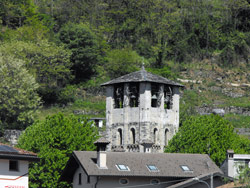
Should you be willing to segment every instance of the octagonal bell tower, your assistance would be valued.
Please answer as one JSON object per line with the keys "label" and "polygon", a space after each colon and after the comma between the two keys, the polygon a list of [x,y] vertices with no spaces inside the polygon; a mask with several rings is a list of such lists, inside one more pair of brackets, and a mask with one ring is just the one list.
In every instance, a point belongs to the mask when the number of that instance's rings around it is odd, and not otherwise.
{"label": "octagonal bell tower", "polygon": [[107,150],[116,151],[123,150],[133,152],[144,152],[146,151],[142,144],[146,141],[151,141],[153,144],[149,152],[163,152],[165,147],[168,143],[168,142],[178,130],[179,126],[179,88],[184,86],[160,76],[155,75],[148,72],[143,67],[140,71],[134,72],[102,84],[102,86],[106,86],[106,137],[110,142]]}

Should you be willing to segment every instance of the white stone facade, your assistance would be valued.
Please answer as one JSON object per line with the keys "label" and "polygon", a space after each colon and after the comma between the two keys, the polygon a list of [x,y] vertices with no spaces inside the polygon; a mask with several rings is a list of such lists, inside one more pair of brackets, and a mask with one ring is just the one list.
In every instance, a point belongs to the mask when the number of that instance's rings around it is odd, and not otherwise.
{"label": "white stone facade", "polygon": [[[164,84],[159,84],[151,82],[138,82],[139,91],[138,98],[138,104],[135,108],[128,104],[131,99],[131,95],[129,95],[128,89],[131,83],[124,83],[119,85],[123,88],[123,94],[122,107],[116,109],[115,100],[116,85],[110,85],[106,86],[106,139],[111,142],[108,147],[108,151],[116,148],[122,148],[126,151],[138,151],[143,152],[143,148],[140,144],[145,140],[148,140],[154,143],[152,150],[154,152],[163,152],[165,147],[168,143],[168,142],[178,130],[179,126],[179,101],[180,95],[178,86],[172,86]],[[166,108],[164,100],[166,100],[166,88],[170,88],[171,92],[171,107]],[[157,96],[153,96],[152,88],[156,85],[158,87]],[[153,99],[155,97],[155,105],[153,108]]]}

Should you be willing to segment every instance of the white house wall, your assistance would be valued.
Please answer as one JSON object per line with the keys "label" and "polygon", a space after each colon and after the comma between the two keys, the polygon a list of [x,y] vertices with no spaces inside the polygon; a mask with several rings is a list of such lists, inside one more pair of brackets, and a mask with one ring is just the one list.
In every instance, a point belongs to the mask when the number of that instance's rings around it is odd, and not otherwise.
{"label": "white house wall", "polygon": [[[171,182],[172,180],[166,178],[142,177],[116,177],[102,176],[99,180],[98,185],[97,183],[97,188],[111,188],[122,187],[135,186],[139,186],[145,188],[153,188],[151,187],[158,188],[165,188],[168,186],[174,184],[172,183],[168,183],[168,184],[165,182]],[[158,185],[153,185],[149,182],[154,179],[156,179],[160,181],[160,184]],[[128,180],[129,183],[125,185],[120,184],[119,181],[120,179],[124,179],[123,178]]]}
{"label": "white house wall", "polygon": [[0,160],[0,188],[28,188],[28,161],[23,161],[19,160],[18,163],[18,171],[10,171],[9,168],[9,160],[1,159]]}

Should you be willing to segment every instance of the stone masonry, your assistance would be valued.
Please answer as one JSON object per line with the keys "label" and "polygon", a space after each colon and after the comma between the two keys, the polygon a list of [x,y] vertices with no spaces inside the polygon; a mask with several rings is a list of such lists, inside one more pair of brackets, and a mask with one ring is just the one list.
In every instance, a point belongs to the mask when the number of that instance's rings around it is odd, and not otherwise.
{"label": "stone masonry", "polygon": [[[180,85],[168,80],[164,82],[161,77],[149,73],[142,69],[143,70],[124,76],[122,81],[118,79],[114,84],[111,82],[102,85],[106,86],[106,139],[110,141],[108,148],[108,150],[121,150],[137,152],[143,152],[143,148],[141,144],[146,140],[151,141],[153,144],[152,148],[153,152],[163,152],[165,147],[168,143],[168,142],[178,130],[179,126],[179,99],[180,95],[179,91]],[[149,78],[146,78],[151,76],[154,78],[152,82]],[[138,85],[135,87],[131,89],[131,85],[135,85],[136,83]],[[144,80],[138,79],[142,75]],[[139,89],[136,94],[136,87]],[[131,103],[132,99],[136,102]],[[118,83],[120,87],[116,87]]]}

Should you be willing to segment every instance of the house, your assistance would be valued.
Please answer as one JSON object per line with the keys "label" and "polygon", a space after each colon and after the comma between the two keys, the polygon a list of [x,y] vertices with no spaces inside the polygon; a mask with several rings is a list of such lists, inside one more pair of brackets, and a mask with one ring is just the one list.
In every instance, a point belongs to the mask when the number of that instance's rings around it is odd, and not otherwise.
{"label": "house", "polygon": [[160,76],[149,73],[143,68],[139,71],[133,72],[105,83],[101,85],[106,87],[106,129],[105,138],[111,142],[108,146],[108,151],[117,150],[133,151],[143,152],[143,148],[141,144],[143,140],[149,140],[153,143],[152,148],[155,152],[163,152],[166,145],[168,145],[168,142],[178,130],[179,126],[179,100],[180,96],[179,89],[184,87],[182,85]]}
{"label": "house", "polygon": [[39,159],[35,153],[30,152],[20,149],[4,144],[0,143],[0,187],[7,188],[28,188],[28,170],[29,162],[35,162],[39,161]]}
{"label": "house", "polygon": [[163,188],[171,186],[176,187],[186,187],[182,185],[174,186],[176,184],[183,182],[189,187],[200,187],[198,188],[206,187],[206,184],[202,184],[195,180],[192,180],[195,182],[184,182],[197,177],[201,179],[204,178],[210,183],[210,176],[213,175],[213,181],[214,187],[225,184],[222,179],[223,173],[209,157],[207,154],[191,154],[157,153],[125,152],[118,152],[106,151],[106,146],[110,143],[102,138],[95,142],[98,151],[74,151],[67,164],[61,176],[61,181],[66,181],[73,184],[73,188],[104,188],[127,187],[142,187],[146,188],[155,187]]}
{"label": "house", "polygon": [[103,128],[104,124],[104,121],[107,119],[99,117],[98,117],[95,117],[91,118],[88,120],[94,123],[92,124],[98,128]]}
{"label": "house", "polygon": [[227,175],[234,178],[238,178],[240,171],[244,168],[248,166],[250,169],[250,154],[236,154],[235,155],[234,150],[228,150],[227,153],[227,157],[226,159],[221,166],[221,170]]}

